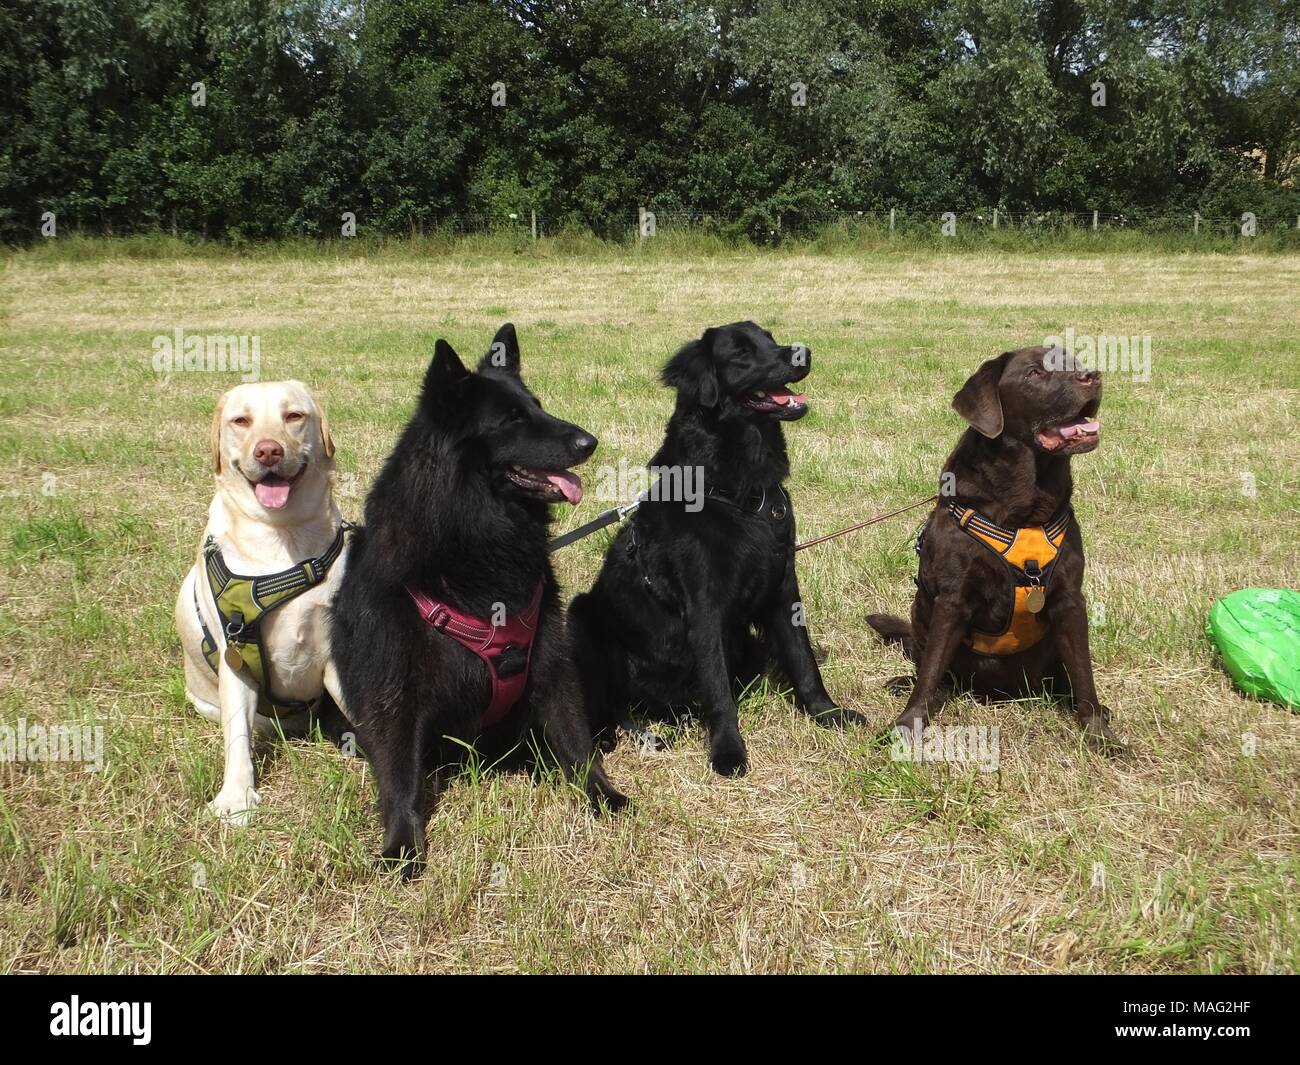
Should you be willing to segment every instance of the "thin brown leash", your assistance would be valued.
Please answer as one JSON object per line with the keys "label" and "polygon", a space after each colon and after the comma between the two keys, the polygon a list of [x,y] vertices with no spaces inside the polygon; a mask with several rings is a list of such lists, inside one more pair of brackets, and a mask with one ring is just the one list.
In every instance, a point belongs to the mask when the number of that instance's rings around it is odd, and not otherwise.
{"label": "thin brown leash", "polygon": [[925,499],[883,514],[878,515],[844,529],[798,544],[795,548],[796,552],[857,531],[903,513],[925,506],[934,502],[939,498],[936,494]]}

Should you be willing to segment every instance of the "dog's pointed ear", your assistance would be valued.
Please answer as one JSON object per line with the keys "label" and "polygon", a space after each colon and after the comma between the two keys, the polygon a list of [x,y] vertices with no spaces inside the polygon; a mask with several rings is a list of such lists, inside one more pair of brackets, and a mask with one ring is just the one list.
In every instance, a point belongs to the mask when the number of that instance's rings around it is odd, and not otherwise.
{"label": "dog's pointed ear", "polygon": [[439,338],[436,343],[433,357],[427,369],[421,394],[421,404],[431,409],[438,409],[449,402],[454,402],[459,391],[458,385],[470,375],[460,357],[446,340]]}
{"label": "dog's pointed ear", "polygon": [[716,370],[712,352],[715,329],[709,328],[700,339],[693,341],[682,347],[664,367],[661,373],[661,379],[665,385],[676,389],[680,395],[705,407],[718,406],[720,394]]}
{"label": "dog's pointed ear", "polygon": [[952,407],[973,427],[985,437],[995,438],[1001,435],[1005,423],[999,392],[999,384],[1007,362],[1013,353],[1006,352],[999,356],[985,361],[967,381],[954,397]]}
{"label": "dog's pointed ear", "polygon": [[211,425],[210,440],[211,466],[214,474],[220,474],[222,470],[221,435],[224,419],[224,409],[228,392],[219,398],[216,405]]}
{"label": "dog's pointed ear", "polygon": [[493,370],[500,370],[517,377],[520,376],[520,355],[515,326],[511,323],[505,323],[500,327],[495,335],[488,351],[482,358],[478,366],[478,371]]}

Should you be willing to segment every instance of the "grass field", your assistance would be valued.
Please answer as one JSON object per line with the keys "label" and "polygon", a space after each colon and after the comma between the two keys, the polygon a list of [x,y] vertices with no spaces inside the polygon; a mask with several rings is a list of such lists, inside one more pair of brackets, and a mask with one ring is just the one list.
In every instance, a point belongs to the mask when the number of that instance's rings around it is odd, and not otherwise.
{"label": "grass field", "polygon": [[[102,771],[64,763],[0,763],[0,971],[302,972],[335,971],[1300,971],[1300,716],[1235,694],[1202,630],[1213,599],[1247,585],[1300,587],[1300,255],[945,250],[570,254],[552,243],[513,252],[470,242],[440,255],[222,254],[12,253],[4,262],[0,433],[0,718],[104,726]],[[562,785],[474,771],[451,785],[430,824],[430,868],[409,887],[373,871],[380,835],[371,772],[323,742],[270,743],[260,749],[261,809],[247,830],[224,829],[203,812],[222,774],[220,733],[186,706],[171,613],[176,587],[193,557],[212,492],[206,441],[213,404],[235,374],[155,374],[150,339],[174,331],[259,335],[263,379],[303,378],[326,404],[338,444],[344,512],[358,518],[365,490],[405,418],[437,335],[477,356],[502,320],[518,323],[527,381],[553,412],[582,423],[602,440],[594,463],[645,463],[671,407],[655,373],[665,357],[708,325],[749,317],[814,350],[809,417],[786,429],[804,538],[928,495],[961,426],[948,400],[982,358],[1062,332],[1151,335],[1152,380],[1110,375],[1099,451],[1075,461],[1099,689],[1133,755],[1115,762],[1085,751],[1072,721],[1044,703],[950,704],[941,722],[999,727],[1001,768],[895,762],[862,730],[839,735],[815,728],[772,692],[751,696],[740,708],[753,768],[745,779],[711,775],[701,733],[686,729],[667,752],[644,755],[625,743],[607,761],[613,779],[637,801],[629,815],[598,821]],[[883,728],[902,705],[880,685],[905,666],[870,635],[864,613],[910,602],[915,514],[801,554],[800,575],[829,690]],[[606,539],[599,535],[563,552],[558,571],[570,593],[594,578]],[[566,529],[612,504],[592,497],[556,523]]]}

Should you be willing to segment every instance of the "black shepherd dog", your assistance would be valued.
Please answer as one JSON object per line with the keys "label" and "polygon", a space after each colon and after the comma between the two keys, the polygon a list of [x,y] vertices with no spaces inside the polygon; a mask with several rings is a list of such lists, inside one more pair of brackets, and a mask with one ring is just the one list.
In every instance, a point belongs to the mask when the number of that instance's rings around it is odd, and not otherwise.
{"label": "black shepherd dog", "polygon": [[[662,370],[662,381],[678,392],[663,444],[650,463],[660,487],[614,540],[592,592],[575,598],[570,610],[589,715],[603,745],[610,746],[632,703],[655,715],[682,707],[699,706],[710,735],[710,762],[719,774],[744,774],[748,755],[739,730],[735,693],[758,678],[773,659],[793,688],[799,707],[821,724],[839,726],[862,717],[839,707],[825,691],[808,635],[794,564],[795,523],[791,501],[782,485],[790,470],[781,422],[799,419],[807,410],[806,399],[785,386],[807,376],[812,355],[805,347],[778,345],[769,332],[749,321],[708,329],[701,338],[683,347]],[[687,486],[696,470],[704,483],[698,499],[663,498],[666,479]]]}
{"label": "black shepherd dog", "polygon": [[347,715],[376,771],[384,833],[383,858],[411,877],[422,860],[438,769],[461,760],[468,741],[489,761],[538,751],[584,785],[594,804],[620,809],[627,800],[608,780],[593,747],[559,592],[547,552],[549,504],[563,499],[576,504],[582,497],[581,480],[567,469],[588,459],[598,444],[590,432],[547,414],[522,382],[515,329],[506,323],[473,374],[441,338],[427,371],[417,408],[374,484],[365,505],[365,526],[352,540],[346,573],[334,602],[331,639]]}

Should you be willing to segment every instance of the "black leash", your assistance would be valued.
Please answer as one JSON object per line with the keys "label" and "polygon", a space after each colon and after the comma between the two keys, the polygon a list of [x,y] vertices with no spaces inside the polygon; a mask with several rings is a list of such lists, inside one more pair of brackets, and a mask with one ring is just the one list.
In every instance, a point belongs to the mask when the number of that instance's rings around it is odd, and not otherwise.
{"label": "black leash", "polygon": [[553,552],[590,535],[595,532],[616,522],[624,520],[635,511],[648,496],[648,492],[639,495],[632,501],[622,506],[605,511],[592,520],[549,541],[548,552]]}

